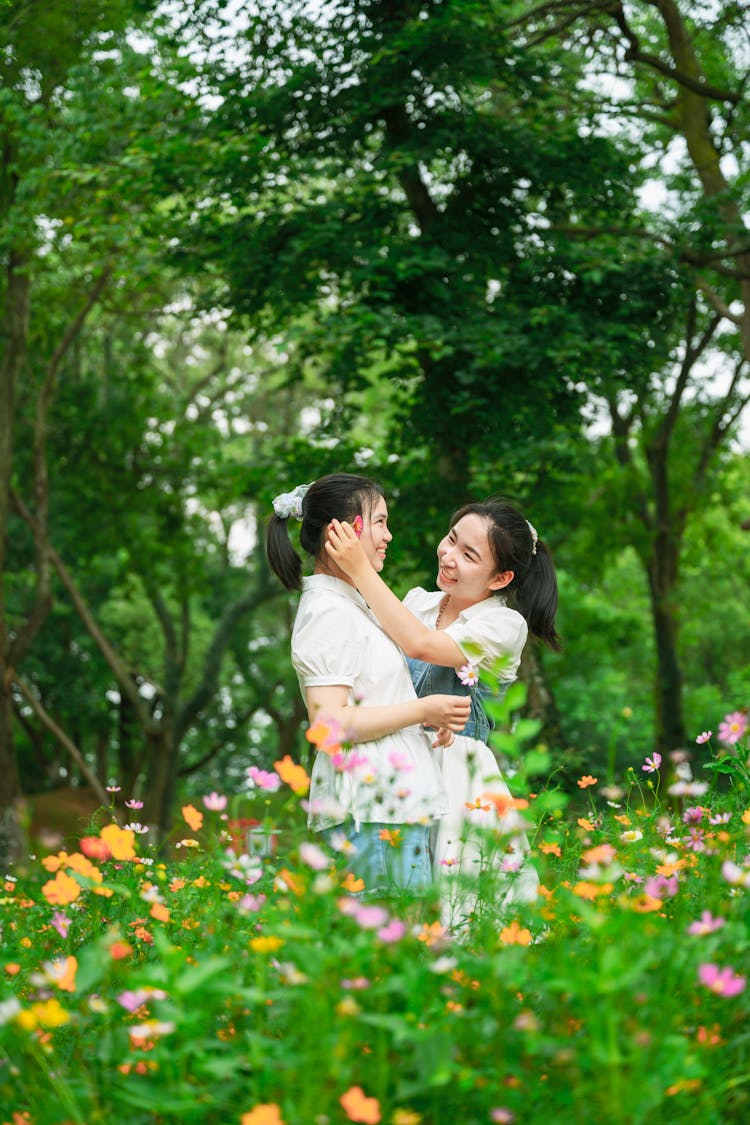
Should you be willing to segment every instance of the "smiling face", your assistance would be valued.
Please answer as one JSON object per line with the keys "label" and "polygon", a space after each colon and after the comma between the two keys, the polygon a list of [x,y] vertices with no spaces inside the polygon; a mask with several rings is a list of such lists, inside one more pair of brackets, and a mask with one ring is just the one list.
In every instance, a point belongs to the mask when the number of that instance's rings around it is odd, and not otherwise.
{"label": "smiling face", "polygon": [[370,509],[362,514],[363,523],[360,541],[371,564],[377,572],[381,572],[384,566],[387,548],[393,537],[387,526],[388,514],[387,504],[382,497],[378,497]]}
{"label": "smiling face", "polygon": [[449,594],[454,601],[463,607],[469,606],[487,598],[495,591],[507,586],[513,579],[513,571],[498,572],[488,537],[489,520],[475,513],[469,513],[458,521],[438,545],[437,552],[439,566],[437,584],[440,589]]}

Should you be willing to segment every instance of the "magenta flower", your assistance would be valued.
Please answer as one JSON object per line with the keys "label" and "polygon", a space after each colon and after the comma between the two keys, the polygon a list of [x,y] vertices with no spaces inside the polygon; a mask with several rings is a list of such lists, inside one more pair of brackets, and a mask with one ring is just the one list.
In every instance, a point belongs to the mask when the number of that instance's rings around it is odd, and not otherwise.
{"label": "magenta flower", "polygon": [[247,769],[247,774],[249,779],[254,786],[267,791],[275,791],[279,789],[282,783],[280,777],[274,772],[265,771],[255,766],[252,766]]}
{"label": "magenta flower", "polygon": [[301,844],[299,848],[299,856],[302,862],[314,870],[319,871],[326,870],[330,865],[330,859],[322,849],[315,843],[307,841]]}
{"label": "magenta flower", "polygon": [[646,757],[645,762],[641,767],[644,772],[651,773],[658,771],[662,762],[662,757],[660,753],[654,752],[653,757]]}
{"label": "magenta flower", "polygon": [[238,909],[244,913],[254,913],[259,912],[266,901],[266,895],[262,894],[258,894],[246,893],[236,904]]}
{"label": "magenta flower", "polygon": [[718,731],[718,737],[721,742],[727,745],[732,745],[737,743],[744,735],[748,727],[748,718],[743,712],[737,711],[727,715],[719,726]]}
{"label": "magenta flower", "polygon": [[226,796],[221,795],[215,792],[211,792],[210,794],[203,796],[202,801],[205,808],[209,811],[214,811],[221,812],[226,808],[228,800]]}
{"label": "magenta flower", "polygon": [[63,913],[59,911],[54,911],[51,921],[51,924],[63,939],[67,937],[68,930],[71,924],[71,919]]}
{"label": "magenta flower", "polygon": [[405,923],[399,919],[392,918],[387,924],[379,929],[377,936],[385,943],[394,943],[400,940],[406,932],[407,928]]}
{"label": "magenta flower", "polygon": [[728,967],[721,969],[713,963],[705,963],[698,966],[699,981],[716,994],[726,997],[732,997],[744,990],[746,981],[744,977],[734,973],[732,969]]}
{"label": "magenta flower", "polygon": [[684,824],[698,824],[702,820],[706,810],[701,806],[692,806],[685,809],[682,818]]}
{"label": "magenta flower", "polygon": [[704,731],[697,736],[695,740],[697,744],[704,744],[709,741],[712,736],[713,732],[711,731]]}
{"label": "magenta flower", "polygon": [[715,917],[708,911],[703,911],[699,919],[690,924],[687,929],[687,933],[696,936],[703,936],[714,932],[722,928],[725,924],[725,919],[720,917]]}
{"label": "magenta flower", "polygon": [[662,875],[656,875],[646,880],[644,887],[644,891],[648,896],[662,900],[669,897],[673,897],[677,894],[678,888],[678,879],[677,875],[669,877]]}
{"label": "magenta flower", "polygon": [[126,807],[132,810],[138,810],[144,808],[144,802],[142,801],[133,799],[125,802]]}
{"label": "magenta flower", "polygon": [[361,515],[357,514],[354,518],[352,522],[352,526],[356,536],[360,538],[363,532],[363,520]]}

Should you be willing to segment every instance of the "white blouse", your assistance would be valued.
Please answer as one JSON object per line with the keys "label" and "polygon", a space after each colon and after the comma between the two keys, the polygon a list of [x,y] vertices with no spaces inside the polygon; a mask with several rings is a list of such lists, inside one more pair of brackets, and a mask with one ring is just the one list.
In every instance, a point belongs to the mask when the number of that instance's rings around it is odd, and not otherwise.
{"label": "white blouse", "polygon": [[[443,630],[453,639],[469,661],[489,669],[498,658],[505,658],[505,663],[499,674],[500,682],[509,683],[515,679],[528,635],[528,624],[519,612],[507,606],[503,595],[493,595],[463,610],[456,620]],[[419,587],[409,591],[403,600],[412,613],[425,624],[434,628],[440,603],[445,595],[442,591],[427,591]]]}
{"label": "white blouse", "polygon": [[[304,698],[306,687],[341,686],[349,687],[348,703],[371,707],[388,706],[417,699],[403,653],[384,632],[357,590],[342,580],[323,574],[303,578],[303,589],[292,633],[292,660]],[[318,831],[353,818],[357,827],[361,822],[412,823],[443,815],[448,805],[429,735],[415,724],[376,740],[360,743],[336,757],[317,750],[312,771],[308,824]]]}

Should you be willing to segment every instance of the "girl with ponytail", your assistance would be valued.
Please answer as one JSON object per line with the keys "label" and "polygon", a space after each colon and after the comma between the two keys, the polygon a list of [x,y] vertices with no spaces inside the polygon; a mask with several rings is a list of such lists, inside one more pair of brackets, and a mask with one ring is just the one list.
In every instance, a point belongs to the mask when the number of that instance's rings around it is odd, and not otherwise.
{"label": "girl with ponytail", "polygon": [[[407,656],[417,692],[450,691],[471,697],[472,707],[468,723],[453,740],[446,732],[437,753],[449,801],[448,814],[435,826],[432,842],[434,873],[462,873],[469,884],[487,865],[487,833],[475,833],[474,827],[494,828],[505,846],[490,853],[490,863],[498,880],[500,897],[505,903],[534,898],[539,878],[527,858],[528,844],[517,811],[498,812],[513,799],[487,742],[491,725],[482,707],[479,669],[498,669],[501,691],[515,679],[529,631],[556,651],[561,645],[554,625],[558,599],[557,579],[551,556],[532,525],[508,500],[494,496],[483,502],[467,504],[452,516],[448,532],[437,546],[437,590],[412,589],[401,603],[377,573],[364,565],[362,551],[349,522],[333,520],[327,543],[328,556],[350,577],[386,631]],[[446,921],[454,928],[476,908],[476,894],[456,887],[452,895],[446,885]],[[487,793],[502,798],[493,805],[487,801]]]}
{"label": "girl with ponytail", "polygon": [[[332,521],[344,521],[361,551],[365,566],[375,574],[382,571],[392,534],[388,528],[388,511],[382,487],[367,478],[339,472],[276,497],[265,545],[270,566],[286,588],[302,592],[292,631],[292,658],[318,746],[311,775],[308,823],[340,848],[345,839],[348,866],[370,892],[407,888],[419,892],[432,881],[429,853],[430,823],[446,811],[447,799],[425,726],[454,732],[464,728],[471,704],[448,691],[417,696],[404,656],[382,629],[351,580],[328,554],[325,546]],[[303,564],[289,537],[289,519],[301,520],[300,544],[313,561],[313,575],[302,577]]]}

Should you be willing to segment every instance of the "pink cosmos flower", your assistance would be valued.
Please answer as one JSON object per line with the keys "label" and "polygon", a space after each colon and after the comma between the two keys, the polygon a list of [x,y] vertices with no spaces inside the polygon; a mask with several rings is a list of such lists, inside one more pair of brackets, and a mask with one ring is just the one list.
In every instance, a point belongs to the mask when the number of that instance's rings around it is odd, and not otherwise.
{"label": "pink cosmos flower", "polygon": [[270,772],[260,769],[256,766],[252,766],[247,769],[247,775],[251,783],[261,789],[268,791],[275,791],[279,789],[282,783],[280,777],[274,772]]}
{"label": "pink cosmos flower", "polygon": [[677,894],[678,888],[678,879],[677,875],[669,877],[662,875],[656,875],[646,880],[644,887],[644,891],[648,896],[662,900],[669,897],[673,897]]}
{"label": "pink cosmos flower", "polygon": [[718,731],[718,737],[721,742],[728,745],[736,744],[744,735],[748,727],[748,718],[743,712],[737,711],[727,715],[719,726]]}
{"label": "pink cosmos flower", "polygon": [[511,1125],[515,1120],[515,1116],[512,1111],[504,1107],[495,1107],[490,1112],[490,1121],[499,1125]]}
{"label": "pink cosmos flower", "polygon": [[226,809],[228,798],[215,792],[211,792],[210,794],[203,796],[202,801],[205,808],[209,811],[215,811],[220,812]]}
{"label": "pink cosmos flower", "polygon": [[725,880],[734,886],[750,887],[750,870],[737,864],[730,860],[725,860],[722,865],[722,875]]}
{"label": "pink cosmos flower", "polygon": [[696,936],[703,936],[714,932],[722,928],[725,924],[725,919],[720,917],[713,917],[710,911],[703,911],[699,919],[690,924],[687,929],[687,933]]}
{"label": "pink cosmos flower", "polygon": [[700,806],[692,806],[685,809],[682,818],[684,824],[699,824],[707,810]]}
{"label": "pink cosmos flower", "polygon": [[341,987],[347,990],[363,990],[370,987],[370,982],[366,977],[361,976],[353,979],[345,978],[341,980]]}
{"label": "pink cosmos flower", "polygon": [[403,937],[407,929],[406,924],[399,919],[392,918],[387,924],[379,929],[377,935],[381,941],[388,944],[397,942]]}
{"label": "pink cosmos flower", "polygon": [[251,893],[247,893],[241,899],[237,901],[237,908],[244,913],[255,913],[261,910],[262,906],[266,901],[266,895],[261,893],[256,895]]}
{"label": "pink cosmos flower", "polygon": [[732,997],[744,990],[746,981],[744,977],[734,973],[732,969],[728,967],[722,969],[712,963],[699,964],[698,973],[700,982],[716,994],[726,997]]}
{"label": "pink cosmos flower", "polygon": [[655,751],[652,757],[646,757],[645,762],[641,767],[644,772],[651,773],[658,771],[662,762],[662,755]]}
{"label": "pink cosmos flower", "polygon": [[354,518],[352,522],[352,526],[356,536],[359,538],[361,537],[363,530],[363,520],[361,515],[357,514]]}
{"label": "pink cosmos flower", "polygon": [[414,764],[404,752],[398,749],[393,749],[389,755],[389,761],[392,767],[399,771],[408,771],[415,768]]}
{"label": "pink cosmos flower", "polygon": [[138,810],[144,808],[144,802],[139,800],[129,800],[124,803],[126,807],[132,810]]}
{"label": "pink cosmos flower", "polygon": [[117,793],[121,791],[121,786],[111,785],[106,787],[106,791],[110,793]]}
{"label": "pink cosmos flower", "polygon": [[704,744],[709,741],[712,736],[713,732],[711,731],[704,731],[697,736],[695,740],[697,744]]}
{"label": "pink cosmos flower", "polygon": [[377,929],[385,925],[389,918],[388,912],[382,907],[375,905],[360,905],[358,902],[358,909],[354,912],[354,916],[359,925],[364,929]]}
{"label": "pink cosmos flower", "polygon": [[299,848],[299,856],[302,862],[314,870],[319,871],[326,870],[330,865],[330,860],[320,846],[312,842],[306,841],[301,844]]}
{"label": "pink cosmos flower", "polygon": [[54,911],[51,921],[51,924],[63,939],[67,937],[68,930],[71,924],[71,919],[63,913],[59,911]]}

